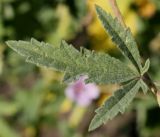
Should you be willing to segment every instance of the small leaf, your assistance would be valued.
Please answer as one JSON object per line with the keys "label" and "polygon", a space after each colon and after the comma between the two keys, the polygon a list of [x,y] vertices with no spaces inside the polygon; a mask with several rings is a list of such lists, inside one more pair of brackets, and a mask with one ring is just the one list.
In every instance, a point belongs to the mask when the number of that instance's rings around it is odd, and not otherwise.
{"label": "small leaf", "polygon": [[96,5],[96,10],[99,18],[106,31],[107,31],[112,38],[112,40],[121,51],[133,64],[137,69],[140,73],[142,68],[141,63],[139,52],[137,47],[137,43],[135,42],[134,37],[133,37],[129,28],[124,28],[119,22],[116,18],[114,20],[111,15],[106,12],[100,7]]}
{"label": "small leaf", "polygon": [[102,53],[96,53],[92,51],[90,51],[86,49],[81,49],[81,51],[76,50],[73,46],[69,45],[64,41],[63,40],[61,44],[58,48],[58,46],[52,46],[48,44],[41,42],[41,43],[35,39],[31,39],[31,42],[21,41],[8,41],[7,44],[10,47],[21,55],[26,57],[26,61],[35,64],[39,66],[43,66],[65,72],[64,80],[71,81],[72,81],[81,75],[88,75],[89,79],[88,78],[88,82],[105,83],[121,83],[135,78],[138,74],[136,73],[127,66],[121,62],[119,60],[109,56],[109,55]]}
{"label": "small leaf", "polygon": [[116,91],[113,96],[108,99],[101,107],[96,110],[96,114],[91,122],[90,126],[89,127],[89,131],[91,131],[97,128],[104,123],[105,123],[109,120],[113,119],[119,112],[123,113],[125,109],[131,102],[135,96],[138,91],[140,87],[141,82],[139,81],[133,80],[135,81],[132,81],[128,84],[123,87],[123,88]]}
{"label": "small leaf", "polygon": [[145,63],[144,67],[142,69],[142,74],[140,75],[144,75],[148,70],[150,66],[150,60],[148,58],[147,61]]}
{"label": "small leaf", "polygon": [[140,81],[141,83],[141,87],[144,94],[146,94],[149,89],[145,82],[141,79]]}

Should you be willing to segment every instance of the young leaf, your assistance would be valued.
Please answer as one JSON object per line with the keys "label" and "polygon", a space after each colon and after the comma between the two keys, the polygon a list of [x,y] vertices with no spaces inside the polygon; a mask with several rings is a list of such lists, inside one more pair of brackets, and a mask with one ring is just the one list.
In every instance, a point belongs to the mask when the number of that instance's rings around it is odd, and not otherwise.
{"label": "young leaf", "polygon": [[138,80],[139,81],[133,80],[135,81],[132,81],[128,84],[123,87],[123,88],[116,91],[113,96],[108,99],[101,107],[96,110],[96,114],[91,122],[90,126],[89,127],[89,131],[91,131],[97,128],[101,125],[109,120],[113,119],[119,112],[123,113],[125,109],[131,102],[135,96],[138,91],[140,87],[141,82]]}
{"label": "young leaf", "polygon": [[144,75],[148,70],[150,66],[150,60],[148,58],[147,61],[145,63],[144,68],[143,66],[141,75]]}
{"label": "young leaf", "polygon": [[129,28],[125,28],[121,25],[117,19],[113,19],[111,15],[107,13],[100,7],[96,5],[96,10],[99,18],[106,31],[107,31],[112,38],[112,40],[121,51],[133,64],[137,69],[140,73],[142,68],[141,64],[140,57],[136,42],[135,41],[133,37]]}
{"label": "young leaf", "polygon": [[106,54],[102,53],[95,53],[90,51],[86,49],[81,49],[80,53],[78,50],[77,50],[72,46],[63,41],[60,47],[48,45],[50,44],[41,43],[34,39],[32,39],[31,42],[19,41],[8,41],[7,44],[10,47],[21,55],[26,57],[27,62],[30,62],[38,65],[39,66],[43,66],[55,69],[60,71],[65,72],[64,80],[72,80],[79,76],[83,74],[88,76],[89,77],[88,82],[105,83],[118,83],[125,82],[129,80],[134,79],[139,74],[137,74],[132,70],[117,59],[113,58]]}
{"label": "young leaf", "polygon": [[149,89],[145,82],[141,79],[140,80],[141,84],[141,88],[144,94],[146,94]]}

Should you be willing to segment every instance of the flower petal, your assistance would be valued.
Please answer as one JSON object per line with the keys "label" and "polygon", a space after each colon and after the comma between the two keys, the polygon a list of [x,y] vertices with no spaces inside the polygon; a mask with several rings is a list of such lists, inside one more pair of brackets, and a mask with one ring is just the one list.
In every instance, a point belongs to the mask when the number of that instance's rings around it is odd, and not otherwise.
{"label": "flower petal", "polygon": [[99,90],[97,86],[93,83],[85,84],[85,80],[89,77],[87,76],[82,76],[78,79],[80,80],[78,80],[73,83],[69,85],[65,92],[67,97],[73,101],[75,101],[78,105],[83,106],[87,106],[91,103],[93,99],[96,99],[99,95]]}
{"label": "flower petal", "polygon": [[75,93],[73,92],[75,92],[73,88],[71,87],[73,86],[68,86],[70,87],[66,88],[65,93],[68,98],[75,101],[76,100]]}
{"label": "flower petal", "polygon": [[99,97],[99,94],[100,92],[98,88],[95,84],[91,83],[89,85],[88,83],[85,87],[85,91],[88,97],[92,99],[95,99]]}
{"label": "flower petal", "polygon": [[89,96],[85,96],[87,95],[83,92],[82,92],[77,99],[77,104],[81,106],[85,107],[91,104],[92,100],[89,98],[87,97]]}

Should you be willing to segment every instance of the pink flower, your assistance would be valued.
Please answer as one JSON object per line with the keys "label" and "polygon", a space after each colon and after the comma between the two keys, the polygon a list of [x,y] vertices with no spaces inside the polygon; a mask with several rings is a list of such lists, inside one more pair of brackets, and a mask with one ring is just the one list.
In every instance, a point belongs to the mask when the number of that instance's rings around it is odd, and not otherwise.
{"label": "pink flower", "polygon": [[83,106],[87,106],[91,104],[92,100],[98,98],[99,94],[99,90],[97,86],[93,83],[86,84],[85,81],[88,77],[86,76],[82,76],[78,79],[80,80],[75,81],[75,82],[70,84],[66,89],[65,92],[67,97],[73,101],[75,101],[78,105]]}

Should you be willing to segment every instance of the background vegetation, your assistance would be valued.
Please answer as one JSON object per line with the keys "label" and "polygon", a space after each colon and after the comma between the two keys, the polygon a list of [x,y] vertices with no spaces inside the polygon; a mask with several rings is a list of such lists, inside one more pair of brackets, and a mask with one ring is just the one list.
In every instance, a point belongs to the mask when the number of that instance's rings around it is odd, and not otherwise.
{"label": "background vegetation", "polygon": [[[111,12],[110,8],[105,0],[21,0],[0,0],[0,137],[107,137],[160,137],[160,111],[155,98],[152,94],[145,96],[139,94],[125,114],[117,116],[116,118],[100,128],[88,134],[88,126],[94,114],[94,109],[101,105],[105,99],[112,94],[112,92],[116,87],[113,85],[103,85],[99,86],[101,94],[100,98],[94,101],[89,107],[83,108],[76,105],[66,98],[64,92],[67,85],[61,82],[63,74],[55,71],[37,67],[31,64],[25,62],[23,58],[15,53],[5,45],[5,40],[27,40],[32,37],[59,46],[61,40],[64,39],[76,46],[75,48],[85,47],[91,50],[95,50],[98,52],[108,52],[112,55],[123,59],[116,47],[112,43],[108,35],[106,34],[97,18],[94,8],[95,3],[101,6],[108,11]],[[122,13],[124,16],[126,24],[130,27],[139,44],[139,48],[144,60],[151,57],[151,69],[150,67],[151,76],[155,81],[160,83],[160,0],[117,0]]]}

